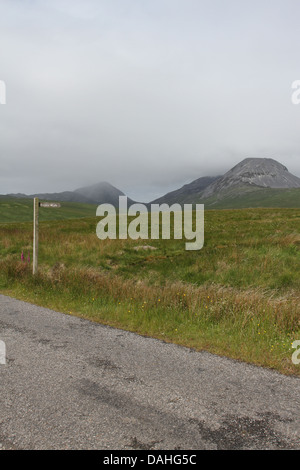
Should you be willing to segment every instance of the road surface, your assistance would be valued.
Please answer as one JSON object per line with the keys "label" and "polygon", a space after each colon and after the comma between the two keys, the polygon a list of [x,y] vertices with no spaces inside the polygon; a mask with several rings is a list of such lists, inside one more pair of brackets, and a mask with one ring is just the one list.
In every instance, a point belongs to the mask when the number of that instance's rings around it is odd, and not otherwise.
{"label": "road surface", "polygon": [[287,377],[272,371],[203,352],[199,352],[59,313],[0,295],[0,339],[6,343],[7,364],[0,364],[0,449],[81,449],[124,450],[143,449],[147,450],[242,449],[300,449],[300,378]]}

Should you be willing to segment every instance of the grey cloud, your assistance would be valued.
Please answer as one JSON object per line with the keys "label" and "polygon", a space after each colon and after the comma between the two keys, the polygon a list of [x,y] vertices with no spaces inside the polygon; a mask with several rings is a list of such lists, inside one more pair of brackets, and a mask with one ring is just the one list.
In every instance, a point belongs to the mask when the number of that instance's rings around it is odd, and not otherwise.
{"label": "grey cloud", "polygon": [[288,167],[290,171],[300,176],[299,144],[300,106],[291,105],[291,83],[300,78],[297,57],[299,2],[295,0],[269,0],[242,2],[235,0],[153,0],[149,1],[125,0],[72,0],[16,1],[0,0],[0,78],[7,84],[7,105],[0,107],[0,193],[19,192],[60,191],[104,180],[109,181],[135,199],[148,200],[201,176],[220,174],[247,156],[275,158]]}

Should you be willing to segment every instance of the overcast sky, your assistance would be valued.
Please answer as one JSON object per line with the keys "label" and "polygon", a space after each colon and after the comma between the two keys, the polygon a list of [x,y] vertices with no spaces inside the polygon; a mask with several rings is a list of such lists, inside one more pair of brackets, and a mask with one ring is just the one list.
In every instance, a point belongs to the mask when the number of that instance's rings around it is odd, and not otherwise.
{"label": "overcast sky", "polygon": [[291,172],[300,177],[300,106],[291,104],[292,82],[300,79],[299,44],[300,0],[0,0],[0,79],[7,84],[7,105],[0,105],[0,194],[15,192],[31,193],[69,190],[101,181],[108,181],[134,199],[147,202],[201,176],[222,174],[246,157],[271,157],[286,165]]}

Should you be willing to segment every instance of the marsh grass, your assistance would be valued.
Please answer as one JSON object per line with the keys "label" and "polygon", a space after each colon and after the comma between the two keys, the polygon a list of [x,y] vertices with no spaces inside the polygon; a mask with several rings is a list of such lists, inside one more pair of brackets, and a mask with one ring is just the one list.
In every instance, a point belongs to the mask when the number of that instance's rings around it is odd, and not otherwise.
{"label": "marsh grass", "polygon": [[135,250],[136,246],[145,245],[145,241],[123,240],[98,240],[95,234],[96,219],[44,222],[40,224],[40,267],[38,276],[32,277],[30,265],[20,261],[21,250],[31,250],[32,238],[32,224],[0,225],[0,290],[28,301],[96,321],[187,346],[274,368],[282,372],[300,375],[299,367],[291,362],[292,353],[291,344],[295,339],[300,339],[300,237],[300,210],[257,209],[244,211],[207,211],[205,217],[205,247],[198,252],[185,252],[184,241],[165,240],[147,241],[147,245],[155,246],[156,250]]}

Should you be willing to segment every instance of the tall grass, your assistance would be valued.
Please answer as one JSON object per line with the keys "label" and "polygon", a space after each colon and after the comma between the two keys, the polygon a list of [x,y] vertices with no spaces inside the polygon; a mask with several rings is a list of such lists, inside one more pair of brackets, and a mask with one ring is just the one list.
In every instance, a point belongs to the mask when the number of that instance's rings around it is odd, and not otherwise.
{"label": "tall grass", "polygon": [[258,288],[244,290],[216,285],[195,286],[181,281],[167,282],[162,286],[150,285],[144,281],[133,279],[128,280],[108,272],[104,273],[92,268],[77,268],[67,269],[64,265],[56,264],[50,269],[41,269],[38,276],[32,277],[30,266],[20,262],[14,263],[10,260],[0,263],[1,272],[0,281],[3,287],[30,301],[95,320],[104,323],[160,338],[198,349],[202,349],[240,359],[275,368],[285,372],[299,373],[299,369],[290,362],[291,344],[299,335],[300,316],[299,297],[296,292],[294,296],[272,297],[272,293]]}
{"label": "tall grass", "polygon": [[32,241],[32,225],[0,225],[0,290],[32,302],[72,314],[198,349],[205,350],[277,369],[282,372],[300,375],[300,367],[291,363],[291,343],[300,337],[300,238],[300,210],[271,210],[213,211],[206,213],[205,246],[200,252],[184,252],[184,241],[149,241],[157,250],[135,250],[136,245],[144,245],[145,241],[121,240],[99,241],[95,235],[96,219],[86,219],[62,222],[43,222],[40,228],[40,264],[38,276],[32,277],[31,265],[20,261],[21,250],[30,250]]}

